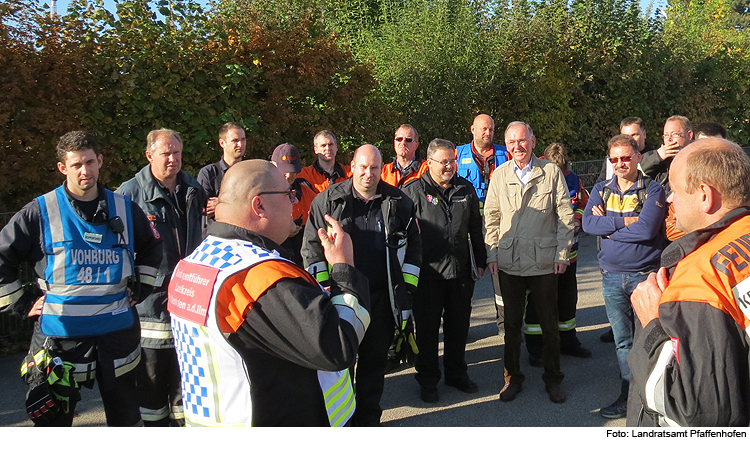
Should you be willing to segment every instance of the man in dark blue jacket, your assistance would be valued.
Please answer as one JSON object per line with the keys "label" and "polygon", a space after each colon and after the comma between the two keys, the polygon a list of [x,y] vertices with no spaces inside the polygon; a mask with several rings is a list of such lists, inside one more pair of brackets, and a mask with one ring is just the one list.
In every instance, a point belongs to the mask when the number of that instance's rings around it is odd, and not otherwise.
{"label": "man in dark blue jacket", "polygon": [[447,140],[435,139],[429,145],[427,151],[428,171],[419,179],[408,184],[403,190],[414,203],[423,243],[430,246],[423,250],[421,276],[414,308],[419,353],[416,360],[416,379],[421,387],[421,399],[426,402],[435,402],[439,399],[437,384],[441,376],[438,360],[438,342],[441,317],[443,321],[445,384],[467,393],[476,393],[479,387],[468,377],[465,351],[470,321],[474,281],[483,275],[487,263],[482,231],[482,218],[479,212],[479,201],[472,185],[466,179],[456,176],[455,146]]}
{"label": "man in dark blue jacket", "polygon": [[637,285],[659,268],[661,253],[666,245],[663,226],[666,214],[665,192],[660,184],[643,175],[638,169],[641,158],[636,141],[628,135],[617,135],[608,142],[609,159],[613,166],[615,176],[611,179],[596,184],[592,191],[583,215],[583,230],[589,234],[602,236],[601,249],[598,255],[599,263],[602,273],[602,289],[607,315],[613,330],[621,378],[621,393],[617,400],[611,405],[600,410],[600,416],[612,419],[625,417],[626,413],[630,372],[626,357],[632,346],[634,331],[634,315],[630,300],[631,295]]}
{"label": "man in dark blue jacket", "polygon": [[148,298],[137,306],[141,325],[141,343],[143,350],[144,366],[140,369],[138,382],[141,416],[146,426],[184,425],[179,369],[174,344],[167,305],[167,290],[172,272],[178,261],[195,249],[202,240],[203,210],[206,203],[204,192],[198,182],[181,169],[182,159],[182,140],[178,132],[168,129],[152,130],[147,137],[146,156],[149,162],[135,177],[122,184],[116,192],[129,196],[142,208],[163,241],[163,257],[157,274],[154,291]]}

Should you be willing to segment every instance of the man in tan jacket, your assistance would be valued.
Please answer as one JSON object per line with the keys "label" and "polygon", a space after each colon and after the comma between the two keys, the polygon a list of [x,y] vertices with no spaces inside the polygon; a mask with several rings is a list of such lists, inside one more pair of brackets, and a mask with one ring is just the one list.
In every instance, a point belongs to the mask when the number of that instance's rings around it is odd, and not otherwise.
{"label": "man in tan jacket", "polygon": [[505,132],[505,145],[514,158],[496,169],[491,179],[485,204],[486,243],[488,250],[487,270],[494,274],[498,273],[505,307],[505,385],[500,394],[500,401],[512,401],[521,390],[524,376],[520,368],[520,349],[523,319],[527,290],[533,297],[543,334],[543,350],[544,372],[542,377],[551,401],[562,404],[567,398],[561,384],[564,375],[560,370],[560,347],[556,301],[558,275],[564,273],[569,263],[568,255],[573,239],[574,229],[573,212],[563,174],[555,164],[535,157],[532,152],[536,144],[536,139],[530,126],[523,122],[511,122]]}

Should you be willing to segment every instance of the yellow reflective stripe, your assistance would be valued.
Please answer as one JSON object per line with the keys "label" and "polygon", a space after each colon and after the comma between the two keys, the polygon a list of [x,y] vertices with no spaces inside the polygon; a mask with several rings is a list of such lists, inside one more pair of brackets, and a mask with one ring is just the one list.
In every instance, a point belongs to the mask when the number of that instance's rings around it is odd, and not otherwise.
{"label": "yellow reflective stripe", "polygon": [[124,358],[114,360],[115,377],[119,377],[129,372],[135,368],[139,364],[141,356],[141,348],[139,343],[136,349]]}
{"label": "yellow reflective stripe", "polygon": [[568,331],[572,330],[576,328],[576,321],[575,317],[571,319],[566,321],[559,321],[558,323],[558,327],[559,331]]}
{"label": "yellow reflective stripe", "polygon": [[161,420],[169,416],[169,409],[167,404],[163,407],[155,410],[142,407],[139,407],[140,414],[143,421],[156,421]]}
{"label": "yellow reflective stripe", "polygon": [[0,298],[0,308],[2,308],[12,304],[16,302],[20,299],[23,294],[23,287],[19,279],[9,284],[1,287],[0,286],[0,291],[3,295]]}
{"label": "yellow reflective stripe", "polygon": [[524,329],[524,333],[529,334],[540,334],[542,333],[542,329],[540,325],[536,324],[531,324],[533,325],[525,325]]}
{"label": "yellow reflective stripe", "polygon": [[[344,424],[352,414],[355,406],[354,394],[351,385],[348,369],[340,372],[342,374],[340,378],[324,392],[324,398],[328,415],[331,426],[340,426]],[[331,409],[336,403],[340,403],[335,408]]]}
{"label": "yellow reflective stripe", "polygon": [[415,287],[419,286],[418,285],[419,277],[405,272],[403,274],[403,278],[405,283],[413,285]]}

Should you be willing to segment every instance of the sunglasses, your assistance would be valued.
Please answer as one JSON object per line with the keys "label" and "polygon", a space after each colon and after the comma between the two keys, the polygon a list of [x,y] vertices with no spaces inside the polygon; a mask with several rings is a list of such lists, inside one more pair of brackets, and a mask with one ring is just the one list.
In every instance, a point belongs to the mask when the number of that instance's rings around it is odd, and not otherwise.
{"label": "sunglasses", "polygon": [[627,155],[629,156],[617,157],[610,157],[609,160],[611,164],[617,164],[619,160],[621,162],[626,163],[631,161],[634,155]]}
{"label": "sunglasses", "polygon": [[412,143],[414,139],[412,138],[399,137],[395,137],[395,141],[397,142],[401,142]]}

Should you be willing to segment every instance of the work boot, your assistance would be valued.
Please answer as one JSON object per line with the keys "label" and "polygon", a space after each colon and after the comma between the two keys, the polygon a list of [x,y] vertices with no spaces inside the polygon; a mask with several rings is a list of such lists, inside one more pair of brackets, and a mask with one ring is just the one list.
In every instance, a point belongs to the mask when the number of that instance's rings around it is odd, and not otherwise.
{"label": "work boot", "polygon": [[561,354],[575,357],[580,358],[588,358],[592,357],[592,352],[589,350],[579,345],[579,346],[563,348],[561,346]]}
{"label": "work boot", "polygon": [[452,387],[456,388],[461,391],[465,393],[474,393],[478,392],[478,388],[477,384],[472,381],[468,377],[457,380],[445,378],[445,384]]}
{"label": "work boot", "polygon": [[522,392],[522,382],[516,382],[510,381],[512,382],[507,383],[503,389],[500,393],[499,398],[501,401],[506,402],[513,401],[518,393]]}
{"label": "work boot", "polygon": [[550,384],[545,387],[545,389],[549,395],[550,400],[554,403],[563,403],[567,400],[567,395],[560,384]]}
{"label": "work boot", "polygon": [[610,343],[614,342],[614,337],[612,329],[610,328],[607,332],[603,333],[600,337],[600,342]]}
{"label": "work boot", "polygon": [[433,403],[438,401],[439,397],[438,390],[436,386],[421,386],[420,396],[422,401],[429,403]]}

